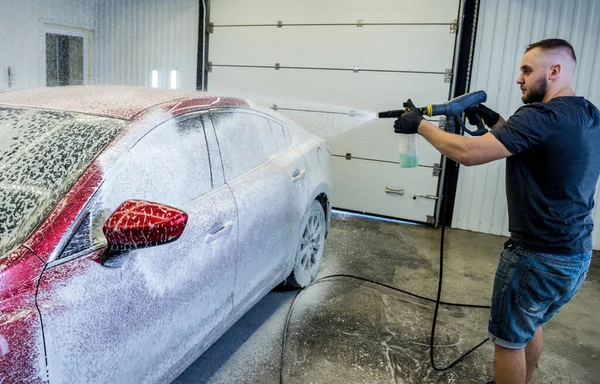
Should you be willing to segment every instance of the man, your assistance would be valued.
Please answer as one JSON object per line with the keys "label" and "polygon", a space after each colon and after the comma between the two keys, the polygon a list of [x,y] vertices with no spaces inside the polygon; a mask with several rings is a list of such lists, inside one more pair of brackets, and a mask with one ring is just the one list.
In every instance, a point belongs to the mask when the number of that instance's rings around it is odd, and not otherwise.
{"label": "man", "polygon": [[494,365],[495,384],[523,384],[529,382],[543,349],[543,326],[577,292],[586,276],[592,253],[591,237],[593,226],[591,214],[596,184],[600,173],[600,112],[592,103],[574,93],[572,84],[576,63],[575,52],[569,42],[559,39],[546,39],[528,46],[523,57],[517,82],[522,90],[524,106],[520,108],[506,121],[495,112],[482,105],[466,111],[468,118],[477,113],[492,130],[480,137],[470,138],[445,132],[423,119],[417,110],[402,115],[395,123],[395,133],[419,133],[444,155],[464,165],[477,165],[506,157],[506,187],[511,237],[500,259],[494,283],[488,333],[495,344]]}

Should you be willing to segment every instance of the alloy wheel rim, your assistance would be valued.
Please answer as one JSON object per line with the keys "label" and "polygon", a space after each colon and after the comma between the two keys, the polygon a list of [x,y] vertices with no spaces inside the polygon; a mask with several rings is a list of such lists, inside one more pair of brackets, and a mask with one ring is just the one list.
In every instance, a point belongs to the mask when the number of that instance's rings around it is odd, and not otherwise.
{"label": "alloy wheel rim", "polygon": [[322,240],[323,236],[322,231],[322,223],[320,222],[317,213],[310,216],[303,234],[301,248],[301,265],[304,270],[310,273],[318,263],[318,257],[322,247]]}

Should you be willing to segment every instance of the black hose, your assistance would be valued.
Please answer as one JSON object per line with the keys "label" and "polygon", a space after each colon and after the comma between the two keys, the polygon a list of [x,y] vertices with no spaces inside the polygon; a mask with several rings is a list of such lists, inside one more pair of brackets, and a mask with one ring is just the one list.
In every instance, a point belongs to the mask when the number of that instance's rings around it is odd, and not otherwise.
{"label": "black hose", "polygon": [[[280,384],[283,384],[284,366],[285,350],[287,339],[287,333],[292,312],[295,303],[301,293],[314,285],[322,283],[334,278],[350,278],[367,282],[384,287],[427,301],[435,302],[435,306],[430,337],[430,363],[434,370],[441,372],[452,368],[467,356],[488,341],[488,337],[444,368],[437,367],[434,360],[434,343],[437,318],[440,304],[452,306],[475,308],[484,308],[489,309],[490,305],[459,304],[441,301],[441,294],[443,282],[443,265],[445,232],[445,227],[444,219],[446,216],[446,199],[442,199],[442,221],[440,241],[440,257],[437,294],[435,300],[430,298],[426,297],[366,278],[344,274],[337,274],[326,276],[316,280],[296,294],[289,308],[284,327],[282,342],[280,377]],[[444,182],[443,194],[442,197],[446,196],[448,183]]]}
{"label": "black hose", "polygon": [[[436,303],[433,316],[430,340],[430,363],[434,370],[441,372],[449,369],[453,367],[466,357],[468,355],[489,340],[489,338],[484,339],[483,341],[462,355],[446,367],[442,368],[437,367],[434,360],[434,345],[437,317],[439,309],[443,280],[443,260],[444,254],[445,232],[446,225],[445,224],[447,201],[446,197],[448,184],[447,180],[444,180],[444,185],[442,195],[442,221],[440,241],[440,260],[439,264],[438,287],[435,303]],[[490,308],[490,306],[479,306],[482,308]],[[469,307],[469,305],[458,305],[461,306]]]}
{"label": "black hose", "polygon": [[433,358],[433,344],[438,311],[440,304],[444,305],[461,307],[490,309],[488,305],[467,304],[446,302],[440,300],[440,295],[435,299],[428,298],[420,295],[369,279],[351,275],[343,274],[335,274],[326,276],[315,281],[296,294],[289,308],[284,327],[282,342],[280,377],[280,384],[283,384],[285,348],[287,341],[287,333],[293,308],[297,300],[302,292],[315,285],[326,282],[331,279],[338,278],[349,278],[367,282],[409,295],[423,300],[436,303],[432,325],[432,330],[430,338],[430,359],[432,367],[437,371],[444,371],[450,369],[472,352],[489,340],[489,338],[487,338],[477,345],[465,353],[445,368],[440,368],[436,367]]}

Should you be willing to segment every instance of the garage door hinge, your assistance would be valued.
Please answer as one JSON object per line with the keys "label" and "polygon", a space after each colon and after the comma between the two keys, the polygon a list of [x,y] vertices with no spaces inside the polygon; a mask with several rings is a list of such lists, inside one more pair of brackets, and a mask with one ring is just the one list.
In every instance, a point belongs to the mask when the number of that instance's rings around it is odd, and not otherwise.
{"label": "garage door hinge", "polygon": [[211,61],[208,61],[206,67],[207,72],[212,72],[213,64]]}
{"label": "garage door hinge", "polygon": [[435,177],[439,177],[441,173],[442,168],[441,167],[439,163],[434,163],[433,168],[433,176]]}
{"label": "garage door hinge", "polygon": [[277,23],[277,27],[280,28],[284,27],[283,26],[283,22],[282,21],[278,21]]}
{"label": "garage door hinge", "polygon": [[278,110],[278,108],[277,104],[273,104],[271,108],[272,109],[276,111]]}
{"label": "garage door hinge", "polygon": [[207,33],[212,34],[214,33],[214,23],[212,22],[211,21],[208,25],[207,29]]}
{"label": "garage door hinge", "polygon": [[363,27],[363,21],[364,20],[361,19],[357,20],[357,27]]}
{"label": "garage door hinge", "polygon": [[435,225],[435,217],[430,215],[427,215],[426,218],[426,222],[431,225]]}
{"label": "garage door hinge", "polygon": [[404,195],[404,189],[393,189],[389,188],[386,186],[384,190],[385,193],[391,194]]}
{"label": "garage door hinge", "polygon": [[413,200],[416,200],[418,198],[424,198],[433,200],[437,200],[438,198],[437,196],[433,195],[432,195],[417,194],[413,196]]}
{"label": "garage door hinge", "polygon": [[280,63],[275,63],[275,67],[274,65],[275,70],[280,70]]}
{"label": "garage door hinge", "polygon": [[447,83],[451,83],[453,75],[452,74],[452,69],[446,69],[444,75],[444,82]]}
{"label": "garage door hinge", "polygon": [[452,19],[450,23],[449,33],[454,34],[458,33],[457,32],[458,27],[458,23],[457,19]]}
{"label": "garage door hinge", "polygon": [[345,158],[347,160],[351,160],[352,158],[352,157],[351,153],[346,153]]}

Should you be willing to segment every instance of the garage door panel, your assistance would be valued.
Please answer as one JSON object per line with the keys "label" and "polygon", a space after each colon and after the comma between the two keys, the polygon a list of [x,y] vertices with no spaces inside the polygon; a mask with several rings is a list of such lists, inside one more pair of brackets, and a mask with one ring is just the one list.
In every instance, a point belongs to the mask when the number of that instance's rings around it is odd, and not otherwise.
{"label": "garage door panel", "polygon": [[256,1],[240,0],[228,0],[211,2],[211,21],[217,25],[222,24],[276,24],[278,20],[288,23],[351,23],[361,19],[366,23],[446,23],[450,21],[448,15],[456,18],[459,1],[437,0],[430,0],[425,3],[421,2],[415,2],[413,7],[409,7],[396,0],[379,0],[375,3],[367,2],[353,2],[345,0],[307,0],[303,1],[261,0],[259,5]]}
{"label": "garage door panel", "polygon": [[[422,167],[404,169],[395,164],[388,164],[365,160],[348,160],[334,156],[333,165],[336,170],[334,174],[334,192],[333,201],[334,206],[349,208],[361,212],[397,217],[423,222],[427,222],[427,216],[432,214],[435,209],[436,200],[414,196],[419,195],[436,195],[438,178],[431,175],[431,169]],[[386,188],[397,190],[404,190],[404,195],[385,193]]]}
{"label": "garage door panel", "polygon": [[[433,165],[441,161],[440,153],[423,139],[418,137],[419,168],[403,169],[398,166],[398,136],[392,132],[393,119],[375,119],[375,112],[400,108],[409,97],[418,106],[446,102],[450,93],[450,85],[445,72],[453,66],[456,34],[450,32],[452,20],[458,17],[460,1],[456,0],[428,0],[426,10],[422,3],[405,0],[380,0],[375,3],[353,0],[309,0],[305,1],[261,0],[252,1],[229,0],[211,3],[210,19],[214,27],[209,39],[209,60],[212,64],[207,81],[207,91],[245,97],[278,111],[307,129],[329,139],[333,153],[334,206],[347,209],[425,222],[435,214],[436,200],[426,197],[437,196],[439,177],[433,175]],[[385,193],[385,187],[406,190],[403,196]],[[345,160],[348,152],[352,160]]]}
{"label": "garage door panel", "polygon": [[432,72],[444,72],[452,63],[455,34],[451,34],[447,25],[407,25],[402,26],[368,26],[361,28],[349,26],[318,27],[306,28],[302,27],[276,28],[217,28],[211,38],[209,49],[209,59],[213,64],[274,66],[277,62],[284,66],[290,66],[336,68],[352,68],[356,64],[362,69],[369,69]]}
{"label": "garage door panel", "polygon": [[[266,106],[277,105],[280,113],[310,131],[325,137],[330,141],[334,155],[344,155],[349,152],[354,157],[398,162],[398,136],[392,131],[393,119],[377,119],[360,125],[365,118],[315,112],[292,111],[284,109],[296,109],[322,111],[347,112],[354,110],[357,114],[402,108],[402,103],[410,97],[417,106],[443,102],[447,97],[449,85],[438,76],[432,75],[365,73],[313,71],[273,70],[249,68],[228,68],[218,67],[213,69],[208,87],[210,91],[244,95]],[[420,136],[418,142],[419,164],[429,166],[440,162],[440,153]],[[427,100],[434,93],[438,95],[437,100]],[[326,84],[331,84],[328,90]],[[388,95],[394,95],[394,100]]]}
{"label": "garage door panel", "polygon": [[347,71],[281,70],[248,68],[214,67],[208,79],[208,91],[243,95],[263,103],[272,100],[278,105],[296,108],[317,106],[322,109],[329,105],[337,108],[341,106],[355,110],[377,111],[402,108],[402,103],[410,97],[416,105],[425,105],[431,103],[440,103],[446,101],[449,90],[449,83],[444,83],[444,75],[366,72],[355,73]]}

